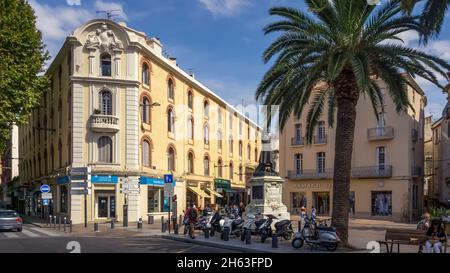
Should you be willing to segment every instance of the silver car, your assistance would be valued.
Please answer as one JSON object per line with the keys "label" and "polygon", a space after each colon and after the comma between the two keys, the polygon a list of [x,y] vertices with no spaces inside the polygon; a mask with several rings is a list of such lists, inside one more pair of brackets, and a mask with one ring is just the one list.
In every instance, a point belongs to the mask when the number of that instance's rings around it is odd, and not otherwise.
{"label": "silver car", "polygon": [[10,210],[0,210],[0,230],[15,230],[19,232],[23,231],[22,230],[22,227],[23,221],[19,214],[17,212]]}

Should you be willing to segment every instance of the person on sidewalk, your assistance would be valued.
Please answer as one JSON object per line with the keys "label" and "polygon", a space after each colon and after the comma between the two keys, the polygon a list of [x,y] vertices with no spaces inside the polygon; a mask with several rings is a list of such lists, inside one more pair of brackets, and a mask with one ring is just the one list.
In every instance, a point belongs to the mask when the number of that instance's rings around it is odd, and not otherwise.
{"label": "person on sidewalk", "polygon": [[[425,213],[424,215],[423,213],[422,219],[417,225],[417,230],[421,230],[425,232],[423,233],[427,232],[430,227],[430,221],[431,217],[429,213]],[[423,251],[423,246],[421,243],[419,247],[418,253],[422,253]]]}
{"label": "person on sidewalk", "polygon": [[434,253],[441,253],[441,249],[446,239],[445,231],[444,230],[441,222],[439,221],[433,220],[435,221],[432,221],[431,225],[426,234],[428,238],[428,239],[425,245],[427,254],[428,253],[432,253],[433,249]]}
{"label": "person on sidewalk", "polygon": [[189,235],[191,239],[195,239],[194,226],[197,221],[197,219],[198,213],[196,208],[195,207],[194,203],[190,203],[190,207],[187,210],[185,216],[186,219],[187,217],[187,226],[189,233]]}
{"label": "person on sidewalk", "polygon": [[239,209],[239,216],[242,218],[245,211],[245,207],[243,202],[240,202]]}

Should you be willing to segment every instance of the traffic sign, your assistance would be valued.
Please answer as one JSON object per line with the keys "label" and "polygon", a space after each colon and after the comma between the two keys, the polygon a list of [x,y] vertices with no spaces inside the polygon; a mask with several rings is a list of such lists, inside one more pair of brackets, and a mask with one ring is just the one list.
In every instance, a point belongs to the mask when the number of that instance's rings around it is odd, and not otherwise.
{"label": "traffic sign", "polygon": [[167,174],[165,175],[164,176],[164,182],[167,183],[173,183],[173,175],[171,174]]}
{"label": "traffic sign", "polygon": [[169,196],[173,196],[173,193],[174,189],[172,184],[170,183],[165,183],[164,188],[164,196],[169,197]]}
{"label": "traffic sign", "polygon": [[47,199],[43,199],[43,205],[45,206],[49,206],[49,200]]}
{"label": "traffic sign", "polygon": [[41,196],[42,199],[52,199],[52,194],[50,193],[42,193]]}
{"label": "traffic sign", "polygon": [[43,193],[49,193],[50,191],[50,186],[45,184],[40,187],[40,191]]}

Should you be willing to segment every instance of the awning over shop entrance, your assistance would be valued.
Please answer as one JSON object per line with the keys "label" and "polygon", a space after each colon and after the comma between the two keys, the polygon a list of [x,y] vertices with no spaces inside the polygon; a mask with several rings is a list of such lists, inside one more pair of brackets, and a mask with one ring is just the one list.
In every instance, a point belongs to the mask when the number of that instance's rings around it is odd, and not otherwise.
{"label": "awning over shop entrance", "polygon": [[217,178],[215,179],[214,180],[215,186],[216,188],[229,189],[231,188],[231,181],[229,180]]}
{"label": "awning over shop entrance", "polygon": [[235,193],[238,192],[234,189],[229,188],[227,189],[224,188],[224,191],[227,193]]}
{"label": "awning over shop entrance", "polygon": [[208,198],[210,197],[207,193],[200,189],[196,187],[194,187],[188,186],[187,188],[191,191],[203,198]]}
{"label": "awning over shop entrance", "polygon": [[206,188],[207,191],[212,194],[219,198],[223,198],[223,196],[219,193],[209,188]]}

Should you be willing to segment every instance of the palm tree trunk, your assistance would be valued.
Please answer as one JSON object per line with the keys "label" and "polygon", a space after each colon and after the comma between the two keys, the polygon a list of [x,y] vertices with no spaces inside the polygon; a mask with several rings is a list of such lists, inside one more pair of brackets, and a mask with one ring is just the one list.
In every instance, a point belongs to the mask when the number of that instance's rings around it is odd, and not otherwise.
{"label": "palm tree trunk", "polygon": [[353,147],[355,126],[356,114],[356,106],[359,98],[359,94],[355,77],[352,70],[346,69],[339,76],[334,83],[336,94],[337,109],[335,149],[334,171],[333,182],[333,200],[332,221],[337,230],[344,245],[348,245],[349,200],[351,172],[352,153]]}

